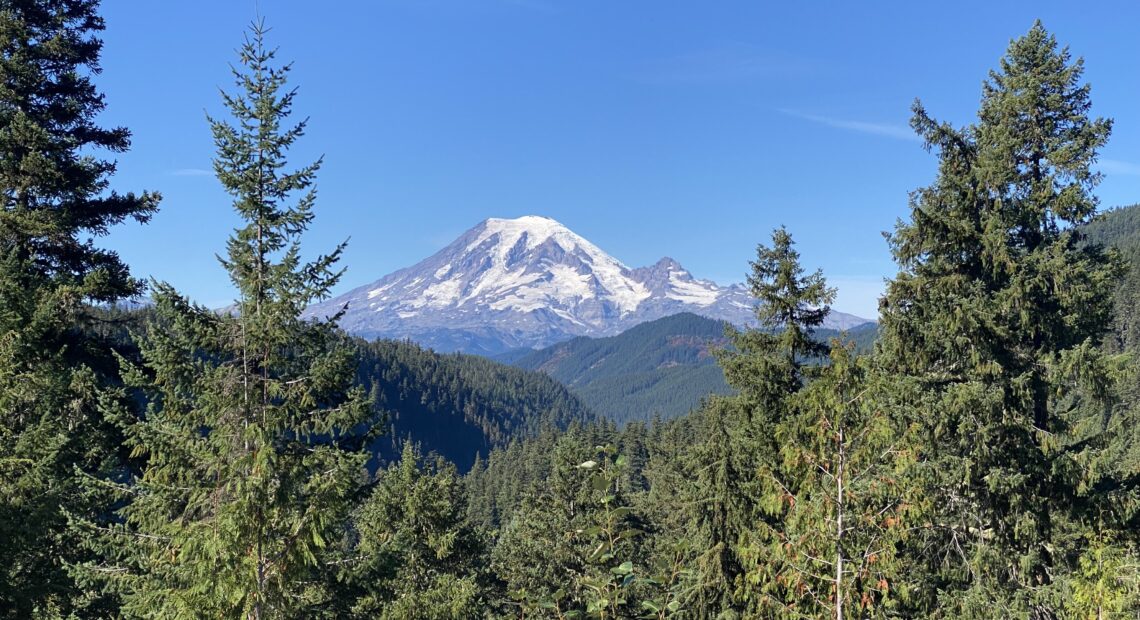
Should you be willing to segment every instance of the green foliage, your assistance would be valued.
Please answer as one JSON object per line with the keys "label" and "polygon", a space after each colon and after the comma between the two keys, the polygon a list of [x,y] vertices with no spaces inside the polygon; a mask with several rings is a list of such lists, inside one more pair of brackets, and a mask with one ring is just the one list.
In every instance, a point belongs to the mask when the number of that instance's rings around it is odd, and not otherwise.
{"label": "green foliage", "polygon": [[768,570],[767,558],[757,558],[756,549],[779,543],[778,536],[782,507],[765,496],[774,481],[785,480],[776,435],[792,412],[789,400],[803,387],[810,374],[805,367],[806,357],[816,356],[828,349],[811,338],[824,319],[835,290],[827,287],[820,271],[804,277],[791,237],[783,228],[773,232],[773,247],[759,246],[749,282],[755,295],[761,302],[757,309],[759,328],[745,331],[727,330],[734,348],[722,351],[718,356],[728,383],[738,394],[710,400],[705,409],[701,442],[692,449],[694,486],[687,493],[697,506],[690,529],[699,536],[701,550],[694,567],[698,580],[697,599],[702,608],[719,608],[743,614],[763,610],[768,596],[757,584],[755,574]]}
{"label": "green foliage", "polygon": [[587,441],[597,433],[564,435],[555,446],[550,484],[536,488],[505,526],[493,553],[493,570],[504,580],[513,606],[523,615],[563,618],[670,618],[683,611],[681,597],[688,572],[682,564],[683,549],[651,567],[642,545],[649,525],[630,502],[629,469],[631,462],[614,444],[589,446]]}
{"label": "green foliage", "polygon": [[1112,540],[1103,535],[1093,535],[1079,561],[1079,567],[1072,582],[1071,591],[1066,597],[1065,611],[1066,617],[1095,620],[1136,615],[1140,610],[1140,556],[1133,546]]}
{"label": "green foliage", "polygon": [[0,192],[4,202],[0,214],[0,617],[22,618],[79,613],[102,614],[112,602],[77,587],[65,572],[65,563],[84,557],[66,529],[67,513],[96,514],[104,510],[103,497],[82,492],[75,471],[108,475],[122,466],[121,437],[97,412],[101,391],[118,380],[109,347],[90,326],[96,321],[90,302],[110,302],[139,293],[143,287],[114,252],[96,246],[93,240],[127,219],[145,223],[157,208],[158,194],[119,194],[109,187],[116,165],[104,155],[128,149],[130,132],[122,127],[104,128],[95,121],[106,106],[91,77],[99,71],[102,23],[94,0],[49,0],[38,2],[0,2]]}
{"label": "green foliage", "polygon": [[375,452],[386,459],[397,456],[401,441],[410,440],[454,462],[462,473],[470,469],[478,453],[486,454],[491,448],[504,447],[512,440],[535,436],[545,430],[563,430],[573,423],[591,421],[594,416],[587,406],[560,384],[543,374],[517,369],[476,356],[456,354],[438,354],[409,342],[382,341],[358,344],[357,355],[359,361],[358,380],[370,393],[377,407],[388,412],[391,425],[391,441],[373,445]]}
{"label": "green foliage", "polygon": [[426,464],[412,443],[405,443],[400,461],[381,472],[371,494],[353,519],[353,530],[356,541],[350,554],[355,560],[349,564],[344,580],[351,585],[341,598],[354,601],[349,615],[360,618],[435,619],[478,617],[488,604],[485,548],[483,538],[467,524],[463,487],[453,466],[440,459]]}
{"label": "green foliage", "polygon": [[741,540],[753,527],[759,516],[756,504],[756,472],[763,456],[754,426],[748,419],[748,411],[739,399],[713,399],[701,411],[692,449],[686,452],[683,474],[692,483],[680,485],[674,492],[692,506],[688,521],[677,526],[695,540],[690,566],[695,571],[696,587],[693,593],[693,604],[702,609],[717,609],[736,614],[745,610],[739,591],[746,568],[739,547]]}
{"label": "green foliage", "polygon": [[[141,343],[142,365],[123,360],[126,383],[147,401],[146,413],[139,418],[120,400],[104,403],[108,414],[124,427],[133,456],[146,460],[142,476],[121,484],[103,483],[119,490],[124,504],[113,524],[82,523],[90,547],[102,554],[104,562],[78,565],[76,573],[121,595],[124,616],[179,618],[222,617],[315,617],[330,605],[329,569],[355,497],[364,480],[365,444],[374,415],[362,390],[354,387],[356,363],[346,339],[329,323],[304,321],[299,314],[309,302],[326,296],[340,274],[331,270],[342,248],[307,264],[300,261],[299,237],[312,219],[314,165],[284,173],[286,151],[302,135],[304,125],[281,127],[290,112],[294,91],[282,91],[288,70],[272,66],[274,53],[263,46],[264,26],[257,24],[239,54],[245,70],[233,70],[241,94],[224,96],[237,124],[211,121],[218,150],[215,168],[245,224],[229,239],[228,258],[222,261],[240,294],[236,314],[218,314],[190,303],[165,284],[155,291],[155,321]],[[290,196],[298,191],[301,197],[290,207]]]}
{"label": "green foliage", "polygon": [[620,480],[625,464],[625,458],[616,455],[616,446],[597,446],[595,457],[576,466],[588,476],[589,495],[583,510],[587,512],[584,527],[574,530],[574,539],[586,545],[585,571],[568,586],[571,593],[578,592],[584,604],[584,616],[594,618],[616,618],[630,615],[634,609],[630,591],[637,580],[632,559],[633,546],[628,542],[644,533],[636,527],[632,508],[626,505],[624,497],[620,493]]}
{"label": "green foliage", "polygon": [[905,501],[898,478],[901,434],[880,404],[880,383],[852,353],[852,349],[837,342],[832,345],[831,363],[820,370],[820,375],[792,399],[790,414],[777,425],[775,432],[780,454],[777,468],[761,473],[761,506],[766,513],[777,517],[762,523],[761,530],[744,545],[741,553],[751,568],[744,583],[761,594],[755,606],[765,615],[776,617],[884,617],[898,607],[893,600],[906,595],[909,581],[897,562],[897,546],[904,533]]}
{"label": "green foliage", "polygon": [[577,466],[595,456],[590,439],[603,439],[604,429],[573,429],[555,440],[545,457],[548,461],[549,475],[544,481],[527,489],[519,505],[503,523],[492,556],[492,569],[503,582],[510,597],[524,614],[554,608],[563,613],[584,606],[584,594],[581,590],[569,588],[566,582],[587,575],[587,542],[576,534],[595,524],[589,522],[585,507],[592,504],[594,492],[589,485],[591,471]]}
{"label": "green foliage", "polygon": [[[924,514],[913,559],[946,613],[1050,616],[1059,608],[1059,584],[1074,565],[1077,551],[1066,531],[1081,521],[1079,452],[1087,445],[1068,442],[1074,413],[1064,397],[1072,392],[1062,376],[1097,372],[1093,349],[1108,326],[1111,287],[1120,269],[1095,246],[1083,245],[1078,227],[1093,218],[1096,201],[1090,192],[1100,177],[1089,169],[1110,131],[1109,121],[1089,118],[1089,87],[1081,82],[1082,67],[1037,23],[1026,35],[1012,42],[999,68],[986,81],[977,123],[961,129],[936,122],[916,102],[912,125],[939,157],[939,172],[934,184],[913,193],[911,222],[899,225],[889,242],[901,272],[889,285],[882,307],[879,360],[912,393],[905,415],[913,430],[908,441],[921,457],[911,474],[922,490]],[[1082,368],[1061,371],[1059,362],[1078,349],[1091,354],[1068,358]]]}

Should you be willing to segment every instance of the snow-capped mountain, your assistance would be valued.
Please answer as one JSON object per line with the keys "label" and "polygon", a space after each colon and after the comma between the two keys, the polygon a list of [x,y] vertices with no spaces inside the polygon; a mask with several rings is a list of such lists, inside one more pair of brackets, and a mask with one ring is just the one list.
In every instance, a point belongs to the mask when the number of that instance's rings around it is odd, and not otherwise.
{"label": "snow-capped mountain", "polygon": [[[653,266],[633,270],[550,217],[527,216],[514,219],[487,219],[431,257],[307,310],[308,316],[328,316],[348,305],[340,324],[346,331],[365,337],[408,338],[441,351],[496,353],[518,347],[542,347],[577,336],[612,336],[639,323],[686,311],[743,325],[752,318],[753,301],[742,285],[724,286],[695,278],[675,261],[665,257]],[[842,329],[870,321],[834,311],[827,326]]]}

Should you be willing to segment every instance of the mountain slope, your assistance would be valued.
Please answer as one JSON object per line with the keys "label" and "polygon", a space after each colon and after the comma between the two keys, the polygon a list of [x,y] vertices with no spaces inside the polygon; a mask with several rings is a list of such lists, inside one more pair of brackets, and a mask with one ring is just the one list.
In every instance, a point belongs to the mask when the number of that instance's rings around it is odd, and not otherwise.
{"label": "mountain slope", "polygon": [[595,417],[585,404],[562,385],[547,375],[501,364],[479,356],[436,353],[411,343],[382,340],[360,344],[358,348],[358,381],[369,390],[377,406],[389,415],[391,433],[374,447],[381,458],[398,456],[401,443],[407,439],[421,443],[425,451],[436,451],[466,472],[478,453],[486,454],[492,448],[504,446],[512,440],[537,435],[541,430],[566,428],[573,422],[589,422]]}
{"label": "mountain slope", "polygon": [[1082,228],[1088,242],[1116,249],[1128,263],[1128,268],[1118,284],[1115,294],[1112,331],[1106,338],[1106,344],[1111,351],[1140,351],[1140,204],[1105,211],[1092,222]]}
{"label": "mountain slope", "polygon": [[[543,347],[578,336],[613,336],[643,322],[686,311],[742,325],[752,317],[753,301],[743,285],[724,286],[696,278],[668,257],[649,267],[631,269],[554,220],[533,215],[515,219],[487,219],[431,257],[307,310],[308,316],[328,316],[348,306],[340,324],[347,332],[367,338],[407,338],[437,350],[497,354],[511,349]],[[832,313],[833,328],[846,328],[869,321],[840,313]]]}
{"label": "mountain slope", "polygon": [[[620,422],[650,419],[657,415],[670,418],[685,414],[698,405],[703,398],[711,394],[726,394],[731,392],[713,355],[713,350],[728,345],[725,336],[726,323],[689,313],[682,313],[638,325],[617,336],[601,338],[580,337],[519,357],[511,352],[512,364],[521,368],[545,372],[565,385],[599,415]],[[859,351],[869,351],[876,332],[874,322],[850,330],[847,335]],[[817,331],[817,338],[827,341],[840,334],[835,330],[825,329]]]}
{"label": "mountain slope", "polygon": [[545,372],[568,387],[600,415],[620,422],[649,419],[656,415],[668,418],[682,415],[698,405],[703,397],[713,393],[726,394],[731,392],[711,351],[725,345],[725,323],[689,313],[682,313],[638,325],[617,336],[596,339],[581,337],[537,351],[514,362],[517,367]]}

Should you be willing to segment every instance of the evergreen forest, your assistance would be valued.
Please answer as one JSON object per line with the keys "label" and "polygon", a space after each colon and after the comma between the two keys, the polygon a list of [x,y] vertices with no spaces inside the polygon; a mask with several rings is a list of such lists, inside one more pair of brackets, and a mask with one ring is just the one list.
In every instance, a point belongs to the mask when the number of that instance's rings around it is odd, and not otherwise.
{"label": "evergreen forest", "polygon": [[658,619],[931,618],[1099,619],[1140,617],[1140,224],[1140,206],[1100,211],[1095,164],[1112,131],[1112,120],[1095,116],[1082,62],[1038,22],[1013,40],[985,78],[975,120],[961,127],[941,120],[916,99],[910,124],[938,171],[907,202],[906,215],[885,238],[897,267],[880,302],[877,329],[844,335],[820,329],[837,294],[823,273],[801,263],[792,232],[780,227],[758,241],[747,284],[757,304],[754,327],[737,329],[687,314],[639,327],[641,339],[579,340],[500,363],[473,356],[437,354],[412,343],[355,340],[330,320],[303,319],[304,308],[328,297],[342,276],[344,246],[302,249],[303,236],[322,211],[316,188],[322,160],[297,161],[290,150],[305,139],[307,121],[292,114],[297,90],[264,22],[253,22],[233,61],[233,80],[203,125],[215,147],[213,170],[239,220],[218,260],[238,295],[226,312],[204,307],[167,282],[141,280],[102,237],[121,223],[146,224],[162,205],[159,189],[117,188],[115,155],[130,148],[130,129],[100,124],[105,103],[98,86],[103,24],[98,0],[0,0],[0,515],[0,619],[110,618]]}

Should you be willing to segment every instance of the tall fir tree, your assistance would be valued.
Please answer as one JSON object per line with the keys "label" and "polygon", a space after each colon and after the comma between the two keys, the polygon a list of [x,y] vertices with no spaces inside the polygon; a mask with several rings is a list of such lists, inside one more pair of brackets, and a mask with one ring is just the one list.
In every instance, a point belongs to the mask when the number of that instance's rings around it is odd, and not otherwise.
{"label": "tall fir tree", "polygon": [[786,359],[788,366],[796,372],[798,380],[804,358],[819,358],[827,355],[828,345],[812,338],[813,334],[823,323],[830,311],[830,304],[834,301],[836,289],[828,287],[820,269],[805,275],[791,235],[782,227],[772,231],[772,247],[758,246],[756,259],[750,263],[751,271],[747,280],[753,297],[757,300],[756,315],[761,329],[776,332],[775,345]]}
{"label": "tall fir tree", "polygon": [[147,463],[142,476],[121,488],[129,502],[121,510],[122,522],[107,528],[88,527],[105,562],[81,565],[77,572],[104,579],[122,597],[125,616],[179,618],[310,618],[330,614],[336,555],[355,501],[365,481],[366,441],[375,419],[362,389],[354,386],[356,363],[352,349],[331,322],[309,321],[300,315],[306,304],[326,296],[341,274],[333,269],[344,245],[310,262],[302,262],[299,238],[313,219],[315,163],[287,172],[286,152],[303,134],[306,123],[286,126],[296,91],[285,89],[289,66],[274,65],[275,51],[264,46],[266,28],[258,21],[239,52],[242,68],[233,69],[240,92],[223,96],[235,122],[210,119],[217,148],[215,170],[244,223],[229,240],[224,265],[240,295],[233,313],[217,313],[190,303],[165,284],[155,294],[157,319],[142,342],[143,366],[126,365],[130,387],[139,390],[149,403],[145,415],[135,420],[123,409],[110,412],[125,424],[130,449]]}
{"label": "tall fir tree", "polygon": [[88,602],[66,573],[65,563],[79,559],[77,546],[67,535],[67,513],[93,515],[101,511],[101,497],[81,492],[76,472],[107,474],[120,467],[119,436],[97,411],[100,390],[117,380],[109,345],[95,334],[92,303],[109,303],[139,294],[144,288],[114,252],[97,246],[93,240],[128,218],[145,223],[158,207],[159,195],[112,192],[109,181],[117,165],[102,154],[125,152],[131,134],[123,127],[103,128],[95,121],[106,105],[92,80],[100,72],[101,32],[105,27],[94,0],[7,0],[0,3],[0,193],[4,202],[0,214],[0,617],[26,618],[76,612]]}
{"label": "tall fir tree", "polygon": [[719,608],[742,614],[765,606],[768,596],[758,584],[758,576],[772,568],[762,560],[760,550],[767,547],[782,515],[782,507],[765,502],[765,497],[777,493],[781,466],[775,432],[789,412],[789,399],[806,384],[808,359],[826,354],[828,347],[813,340],[814,331],[823,323],[835,294],[819,270],[806,275],[790,234],[783,227],[773,231],[771,246],[759,245],[747,281],[756,300],[757,327],[743,331],[728,328],[731,347],[718,355],[726,380],[739,394],[709,400],[701,414],[704,427],[701,443],[692,450],[694,479],[693,498],[697,503],[693,532],[700,536],[703,549],[692,566],[699,584],[696,593],[701,608]]}
{"label": "tall fir tree", "polygon": [[919,462],[913,473],[925,515],[908,525],[919,529],[913,571],[925,570],[926,597],[946,615],[1049,618],[1060,613],[1061,584],[1076,562],[1074,529],[1081,518],[1081,472],[1074,451],[1085,445],[1070,441],[1072,414],[1066,378],[1099,373],[1094,349],[1108,325],[1112,284],[1120,269],[1096,247],[1081,243],[1080,227],[1096,214],[1096,200],[1091,191],[1101,177],[1090,169],[1110,132],[1110,121],[1090,117],[1089,86],[1082,82],[1083,67],[1037,22],[1026,35],[1014,41],[985,84],[977,122],[961,129],[937,122],[916,102],[912,126],[940,159],[936,182],[912,194],[911,221],[899,224],[889,241],[900,270],[882,301],[880,357],[885,369],[913,388],[907,409]]}

